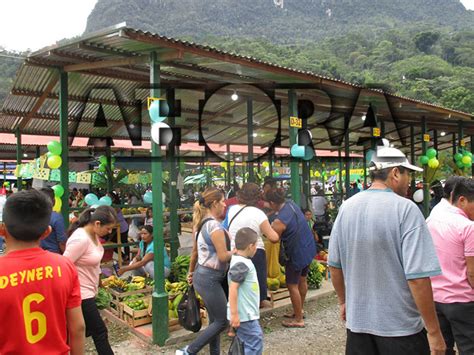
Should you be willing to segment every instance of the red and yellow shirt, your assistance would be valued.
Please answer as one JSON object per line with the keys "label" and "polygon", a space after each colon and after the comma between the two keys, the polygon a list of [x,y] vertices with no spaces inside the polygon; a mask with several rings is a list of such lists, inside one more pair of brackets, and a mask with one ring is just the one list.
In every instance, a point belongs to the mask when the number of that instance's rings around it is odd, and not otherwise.
{"label": "red and yellow shirt", "polygon": [[32,248],[19,251],[13,251],[0,258],[0,323],[0,354],[66,354],[70,351],[67,342],[66,309],[75,308],[81,305],[80,287],[76,270],[72,262],[63,256],[45,251],[39,248]]}

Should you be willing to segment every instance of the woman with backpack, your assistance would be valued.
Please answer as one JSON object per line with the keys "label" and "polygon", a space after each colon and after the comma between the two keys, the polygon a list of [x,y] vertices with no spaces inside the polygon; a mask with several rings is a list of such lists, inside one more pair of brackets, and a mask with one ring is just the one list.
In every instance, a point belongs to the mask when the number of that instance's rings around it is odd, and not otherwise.
{"label": "woman with backpack", "polygon": [[208,188],[201,195],[198,201],[194,204],[193,213],[193,231],[194,241],[189,270],[188,279],[202,298],[209,315],[209,326],[190,344],[175,353],[186,354],[197,354],[205,345],[209,344],[211,355],[220,354],[220,333],[225,330],[228,324],[227,317],[227,304],[226,291],[222,285],[225,280],[228,267],[232,255],[230,251],[230,241],[219,220],[225,208],[224,197],[223,193],[217,188]]}

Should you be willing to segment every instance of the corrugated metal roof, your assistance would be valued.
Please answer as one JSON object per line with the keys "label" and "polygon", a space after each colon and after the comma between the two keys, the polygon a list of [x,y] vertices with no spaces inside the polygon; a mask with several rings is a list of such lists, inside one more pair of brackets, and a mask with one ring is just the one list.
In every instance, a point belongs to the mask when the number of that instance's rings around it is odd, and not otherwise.
{"label": "corrugated metal roof", "polygon": [[[317,89],[298,91],[316,102],[317,124],[309,125],[319,128],[325,117],[331,117],[328,127],[335,132],[343,132],[344,113],[350,111],[358,92],[362,90],[351,120],[351,142],[356,142],[359,136],[367,133],[359,119],[370,101],[377,107],[379,117],[387,123],[388,134],[394,133],[393,116],[402,117],[399,129],[401,133],[410,123],[419,126],[421,116],[426,116],[430,127],[456,132],[458,121],[464,121],[466,134],[474,134],[473,116],[462,112],[391,94],[387,94],[380,90],[363,88],[358,85],[308,72],[285,67],[210,47],[121,26],[111,28],[58,44],[33,53],[29,56],[18,72],[11,94],[4,102],[3,117],[0,121],[0,132],[11,132],[22,124],[22,132],[33,134],[59,134],[58,83],[58,68],[68,69],[72,65],[107,62],[112,67],[90,68],[69,72],[69,120],[76,121],[82,116],[76,135],[86,137],[106,134],[121,139],[129,138],[121,114],[133,116],[137,100],[145,101],[148,95],[149,69],[146,56],[153,51],[169,59],[161,64],[161,79],[163,84],[176,85],[183,88],[176,91],[176,97],[182,101],[182,116],[175,120],[182,129],[184,141],[197,141],[199,100],[204,98],[204,88],[214,85],[235,84],[219,92],[218,99],[206,105],[204,119],[210,117],[203,133],[212,142],[227,144],[231,138],[238,144],[246,144],[246,97],[254,99],[254,112],[261,112],[253,119],[260,122],[255,127],[255,144],[268,145],[277,126],[276,114],[268,104],[266,95],[244,84],[256,83],[276,88],[275,97],[282,101],[282,118],[287,115],[287,91],[278,88],[289,83],[316,84]],[[109,126],[105,128],[93,127],[99,104],[103,106]],[[318,148],[328,149],[333,148],[328,139],[318,131],[314,136]],[[143,137],[148,140],[150,136],[146,107],[142,107],[143,125]],[[235,105],[229,97],[235,87],[239,91],[240,101]],[[333,111],[331,116],[330,101],[321,89],[333,95]],[[287,123],[282,125],[283,143],[287,143]],[[386,107],[384,95],[396,104],[390,109]],[[38,108],[38,103],[45,90],[47,96]],[[104,87],[118,88],[115,92]],[[116,104],[119,100],[123,110]]]}

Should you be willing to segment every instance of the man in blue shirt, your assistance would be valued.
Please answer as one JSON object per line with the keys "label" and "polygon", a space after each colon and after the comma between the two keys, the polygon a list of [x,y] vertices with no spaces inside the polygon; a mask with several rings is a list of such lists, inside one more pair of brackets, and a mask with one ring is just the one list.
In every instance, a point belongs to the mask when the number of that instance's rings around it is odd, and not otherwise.
{"label": "man in blue shirt", "polygon": [[[53,211],[51,215],[50,225],[52,229],[52,231],[45,239],[41,240],[40,245],[42,249],[55,253],[60,254],[64,253],[65,246],[67,239],[64,222],[62,215],[54,211]],[[47,187],[40,190],[43,193],[51,200],[54,206],[55,199],[54,192],[51,188]]]}

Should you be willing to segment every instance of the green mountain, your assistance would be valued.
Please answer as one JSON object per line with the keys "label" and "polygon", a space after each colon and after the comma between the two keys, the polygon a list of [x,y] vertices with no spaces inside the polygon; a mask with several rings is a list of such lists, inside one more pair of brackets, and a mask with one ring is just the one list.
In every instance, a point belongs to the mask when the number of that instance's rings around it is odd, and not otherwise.
{"label": "green mountain", "polygon": [[466,10],[459,0],[280,0],[99,0],[89,17],[86,32],[92,31],[126,21],[129,26],[160,33],[167,36],[184,37],[189,36],[196,40],[200,40],[209,36],[225,36],[268,39],[275,43],[290,43],[319,40],[330,36],[343,35],[353,32],[370,31],[397,28],[415,24],[428,23],[434,26],[450,26],[454,28],[474,28],[474,13]]}

